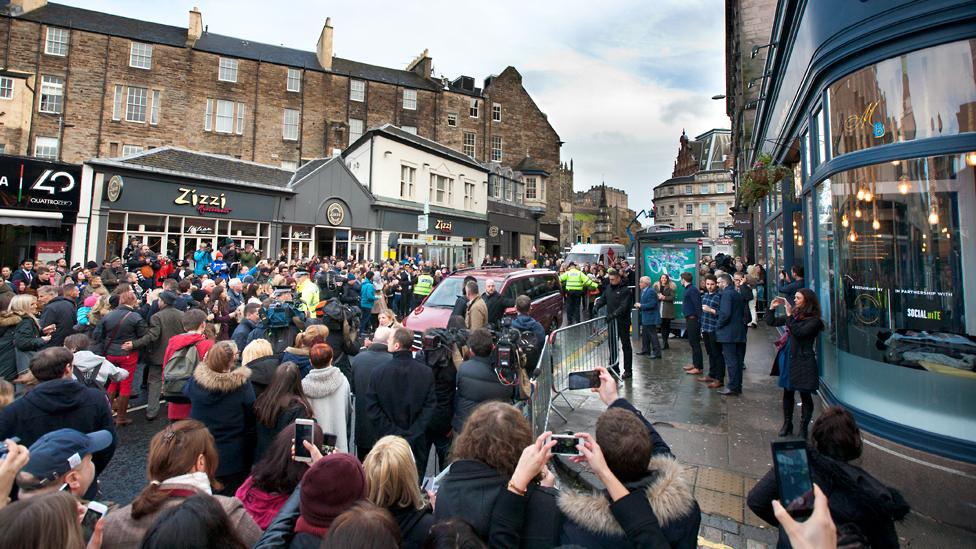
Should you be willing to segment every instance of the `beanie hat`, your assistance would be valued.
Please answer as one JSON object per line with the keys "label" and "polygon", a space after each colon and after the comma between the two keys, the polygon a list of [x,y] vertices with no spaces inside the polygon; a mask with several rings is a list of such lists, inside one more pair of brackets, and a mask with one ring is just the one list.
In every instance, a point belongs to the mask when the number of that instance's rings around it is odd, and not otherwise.
{"label": "beanie hat", "polygon": [[96,295],[91,295],[86,298],[85,299],[83,303],[84,307],[88,307],[90,308],[95,306],[98,300],[98,296]]}
{"label": "beanie hat", "polygon": [[305,532],[324,537],[335,518],[366,496],[366,482],[363,467],[354,455],[346,453],[336,453],[325,456],[310,467],[303,477],[300,490],[300,516],[296,525],[296,532]]}

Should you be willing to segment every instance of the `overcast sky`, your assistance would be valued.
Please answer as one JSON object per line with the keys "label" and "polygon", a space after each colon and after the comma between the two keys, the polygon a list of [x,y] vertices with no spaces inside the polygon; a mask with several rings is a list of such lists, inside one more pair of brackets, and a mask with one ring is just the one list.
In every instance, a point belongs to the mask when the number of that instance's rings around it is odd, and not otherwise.
{"label": "overcast sky", "polygon": [[199,6],[210,32],[313,51],[326,16],[332,16],[336,56],[389,67],[403,68],[426,47],[430,50],[436,76],[470,75],[478,82],[512,64],[523,74],[523,84],[565,143],[562,149],[563,161],[574,160],[576,190],[584,190],[603,181],[628,192],[631,209],[639,210],[650,207],[650,189],[670,177],[682,128],[692,137],[714,127],[729,128],[723,101],[712,101],[710,96],[724,92],[724,3],[719,0],[495,0],[491,2],[460,0],[405,1],[371,0],[348,1],[278,0],[60,0],[66,4],[185,27],[190,7]]}

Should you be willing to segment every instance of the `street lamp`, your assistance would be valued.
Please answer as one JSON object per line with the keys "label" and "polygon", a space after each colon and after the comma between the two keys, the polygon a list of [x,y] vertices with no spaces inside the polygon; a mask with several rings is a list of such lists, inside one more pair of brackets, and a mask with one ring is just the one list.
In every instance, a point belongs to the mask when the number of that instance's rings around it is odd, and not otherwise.
{"label": "street lamp", "polygon": [[724,94],[716,94],[711,97],[712,100],[721,100],[726,98],[726,95]]}

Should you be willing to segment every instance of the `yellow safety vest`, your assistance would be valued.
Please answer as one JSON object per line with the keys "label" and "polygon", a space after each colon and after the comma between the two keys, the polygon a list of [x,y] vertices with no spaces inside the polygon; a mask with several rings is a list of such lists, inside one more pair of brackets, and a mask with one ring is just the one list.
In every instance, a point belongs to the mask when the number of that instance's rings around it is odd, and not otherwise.
{"label": "yellow safety vest", "polygon": [[585,284],[583,280],[586,277],[578,270],[574,268],[567,271],[560,277],[566,291],[573,292],[581,292],[583,289]]}
{"label": "yellow safety vest", "polygon": [[432,276],[424,274],[424,275],[419,276],[417,282],[414,287],[414,294],[421,296],[426,296],[430,294],[433,288],[434,280]]}

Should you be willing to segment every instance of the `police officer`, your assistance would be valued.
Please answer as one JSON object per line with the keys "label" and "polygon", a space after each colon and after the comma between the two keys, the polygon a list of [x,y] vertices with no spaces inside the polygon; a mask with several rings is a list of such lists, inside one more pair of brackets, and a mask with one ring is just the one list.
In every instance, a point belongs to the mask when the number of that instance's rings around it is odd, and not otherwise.
{"label": "police officer", "polygon": [[567,270],[560,275],[560,281],[568,296],[568,304],[567,319],[569,326],[580,322],[582,298],[586,289],[595,289],[597,286],[590,278],[579,271],[574,262],[570,262]]}
{"label": "police officer", "polygon": [[413,290],[414,299],[413,308],[416,308],[417,305],[432,292],[434,284],[434,279],[430,272],[423,272],[417,279],[416,283]]}

